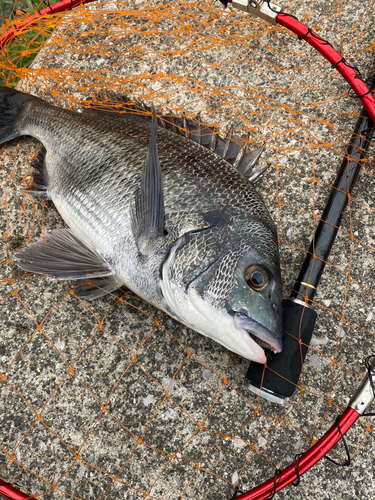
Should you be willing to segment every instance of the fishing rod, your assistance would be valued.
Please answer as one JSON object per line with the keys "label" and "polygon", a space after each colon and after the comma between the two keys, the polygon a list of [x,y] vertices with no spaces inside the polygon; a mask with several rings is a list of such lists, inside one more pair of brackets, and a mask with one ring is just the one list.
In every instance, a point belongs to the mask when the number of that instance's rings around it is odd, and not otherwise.
{"label": "fishing rod", "polygon": [[[267,366],[256,363],[251,363],[247,375],[251,383],[250,389],[255,393],[259,394],[272,402],[283,403],[283,397],[290,397],[293,393],[297,386],[302,367],[314,329],[317,313],[310,307],[314,297],[344,213],[374,132],[374,125],[366,110],[362,110],[356,125],[327,202],[299,274],[289,298],[283,300],[283,315],[284,345],[282,353],[274,355],[267,360]],[[374,77],[371,86],[374,86]]]}
{"label": "fishing rod", "polygon": [[[270,401],[281,404],[285,397],[291,396],[297,386],[303,363],[314,328],[317,314],[309,305],[313,299],[342,219],[346,207],[374,131],[374,124],[365,109],[358,118],[355,129],[328,199],[327,203],[289,299],[283,299],[283,315],[284,347],[282,353],[267,360],[267,366],[251,362],[247,375],[251,383],[250,390]],[[282,471],[277,470],[274,477],[249,491],[238,496],[235,500],[262,500],[291,484],[298,485],[301,476],[329,452],[364,413],[375,399],[375,355],[367,357],[365,363],[367,373],[344,411],[336,420],[334,425],[306,452],[297,456],[292,464]],[[347,460],[342,465],[350,465],[350,456],[346,444]],[[372,82],[372,88],[375,82],[375,76]]]}

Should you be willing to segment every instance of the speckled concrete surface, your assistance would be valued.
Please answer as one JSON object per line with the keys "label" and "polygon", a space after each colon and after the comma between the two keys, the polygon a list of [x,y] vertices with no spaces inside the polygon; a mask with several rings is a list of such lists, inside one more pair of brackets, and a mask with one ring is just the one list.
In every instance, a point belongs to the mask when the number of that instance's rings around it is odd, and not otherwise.
{"label": "speckled concrete surface", "polygon": [[[227,500],[233,495],[235,484],[245,491],[274,474],[275,466],[284,467],[330,427],[361,379],[364,358],[374,351],[373,317],[375,313],[374,194],[375,180],[369,162],[361,173],[316,296],[317,324],[304,367],[303,391],[299,390],[281,406],[259,399],[248,389],[246,361],[183,326],[124,290],[92,302],[83,302],[70,292],[69,283],[32,275],[25,277],[12,262],[12,253],[31,236],[35,240],[63,222],[51,203],[33,199],[24,193],[30,162],[38,146],[32,139],[26,138],[5,145],[1,151],[2,206],[0,224],[3,258],[0,287],[0,370],[3,375],[0,388],[0,476],[45,499],[177,499]],[[81,47],[69,44],[68,18],[53,35],[53,44],[38,56],[34,68],[52,69],[38,74],[34,85],[25,80],[20,86],[53,102],[74,107],[90,95],[90,83],[108,68],[107,82],[116,74],[116,92],[124,90],[139,98],[143,91],[128,76],[163,73],[164,77],[142,82],[154,95],[159,110],[183,107],[190,113],[202,112],[202,120],[219,122],[222,129],[242,128],[251,115],[250,140],[267,142],[262,165],[271,164],[265,176],[257,185],[278,225],[285,297],[293,284],[314,230],[314,215],[320,215],[341,160],[345,140],[350,138],[360,104],[344,95],[348,85],[309,48],[287,33],[264,29],[249,18],[247,32],[260,35],[240,44],[238,28],[234,24],[228,34],[220,30],[228,14],[216,17],[207,26],[207,39],[218,33],[224,39],[233,38],[232,53],[227,46],[211,48],[187,32],[180,36],[181,54],[166,59],[151,51],[140,57],[121,57],[148,35],[116,34],[110,21],[117,15],[114,11],[100,24],[78,26],[85,35],[80,41],[87,53],[77,56]],[[339,468],[324,460],[302,478],[300,486],[279,492],[278,498],[373,499],[374,480],[374,448],[373,419],[364,419],[349,432],[347,441],[352,454],[360,447],[349,468]],[[368,4],[354,0],[324,23],[325,16],[338,9],[336,3],[317,0],[308,21],[312,27],[316,22],[329,40],[346,53],[370,46],[374,36],[366,26],[375,20],[360,17]],[[301,0],[279,1],[280,5],[303,20],[311,6]],[[373,66],[373,51],[366,51],[359,62],[363,74]],[[163,38],[156,43],[167,46],[173,37],[165,20],[159,25]],[[360,27],[337,40],[334,30],[352,26],[355,19]],[[221,92],[198,90],[198,80]],[[109,51],[105,33],[118,36]],[[254,91],[271,105],[248,98]],[[68,80],[65,69],[76,70],[75,79]],[[336,446],[335,454],[344,457],[342,445]],[[190,74],[194,80],[168,78]],[[188,50],[186,41],[194,39],[196,45]],[[358,40],[358,30],[366,28],[365,35]],[[298,111],[296,116],[280,103]],[[59,73],[59,86],[52,72]],[[333,129],[321,122],[335,123]],[[375,158],[372,146],[368,158]],[[118,6],[106,4],[110,11]]]}

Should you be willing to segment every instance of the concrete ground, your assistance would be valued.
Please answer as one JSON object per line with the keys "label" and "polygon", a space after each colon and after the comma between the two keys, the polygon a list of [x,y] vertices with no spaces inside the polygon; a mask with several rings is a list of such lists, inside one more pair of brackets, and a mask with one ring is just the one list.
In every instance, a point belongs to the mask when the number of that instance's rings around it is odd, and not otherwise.
{"label": "concrete ground", "polygon": [[[24,138],[2,145],[0,170],[2,190],[0,229],[3,258],[0,293],[0,477],[44,499],[182,499],[225,500],[233,497],[235,486],[245,491],[273,475],[276,467],[284,468],[334,424],[365,372],[363,359],[374,351],[375,277],[374,147],[370,148],[319,287],[313,306],[319,315],[298,390],[280,406],[253,395],[246,378],[247,362],[201,335],[196,334],[124,289],[93,302],[78,300],[67,283],[34,275],[23,276],[12,260],[14,252],[31,237],[34,241],[63,223],[52,203],[38,200],[25,193],[30,164],[39,146],[32,138]],[[277,223],[285,297],[289,295],[312,236],[316,219],[322,212],[361,105],[346,95],[348,87],[339,75],[303,42],[279,29],[269,28],[240,13],[236,18],[220,10],[219,5],[181,6],[177,2],[169,9],[157,6],[147,15],[135,15],[148,7],[137,1],[133,6],[141,11],[122,13],[118,4],[106,3],[107,17],[98,14],[98,7],[91,6],[91,20],[77,11],[70,14],[55,31],[49,43],[18,87],[61,105],[78,108],[78,104],[103,88],[155,102],[158,110],[200,112],[202,121],[220,123],[221,129],[248,130],[255,145],[265,141],[266,150],[260,166],[271,165],[257,187]],[[301,486],[278,492],[278,499],[372,499],[374,486],[374,418],[362,418],[346,436],[353,459],[350,467],[337,467],[324,459],[301,478]],[[374,50],[366,50],[374,42],[374,2],[281,1],[277,3],[321,33],[366,74],[374,65]],[[335,457],[346,457],[341,443],[335,449]],[[184,11],[196,17],[178,17]]]}

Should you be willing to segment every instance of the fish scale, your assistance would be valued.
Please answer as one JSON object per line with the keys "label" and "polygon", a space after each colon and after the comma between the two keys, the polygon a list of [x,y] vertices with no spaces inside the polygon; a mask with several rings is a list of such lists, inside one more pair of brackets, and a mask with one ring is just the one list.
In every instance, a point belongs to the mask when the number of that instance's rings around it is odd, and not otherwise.
{"label": "fish scale", "polygon": [[[248,178],[234,167],[247,171],[254,158],[238,145],[220,138],[212,128],[183,119],[184,132],[178,132],[178,120],[143,116],[124,103],[125,113],[110,113],[106,110],[76,112],[55,107],[38,98],[4,87],[0,87],[0,143],[21,135],[31,135],[40,141],[44,147],[37,156],[35,190],[52,200],[68,227],[47,234],[46,239],[34,242],[16,253],[15,261],[22,269],[74,281],[75,293],[91,300],[124,284],[144,299],[186,325],[222,344],[229,349],[251,360],[265,362],[264,345],[277,353],[282,349],[281,281],[276,229],[263,201]],[[92,285],[81,285],[82,278],[92,280]]]}

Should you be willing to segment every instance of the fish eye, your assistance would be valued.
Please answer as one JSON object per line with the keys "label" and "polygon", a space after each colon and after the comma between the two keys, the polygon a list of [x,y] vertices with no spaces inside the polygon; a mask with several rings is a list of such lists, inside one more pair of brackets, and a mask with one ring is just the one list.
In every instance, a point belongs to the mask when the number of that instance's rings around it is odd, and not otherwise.
{"label": "fish eye", "polygon": [[268,286],[270,282],[270,275],[266,269],[259,265],[253,265],[246,269],[246,280],[248,285],[252,288],[257,291],[264,291]]}

